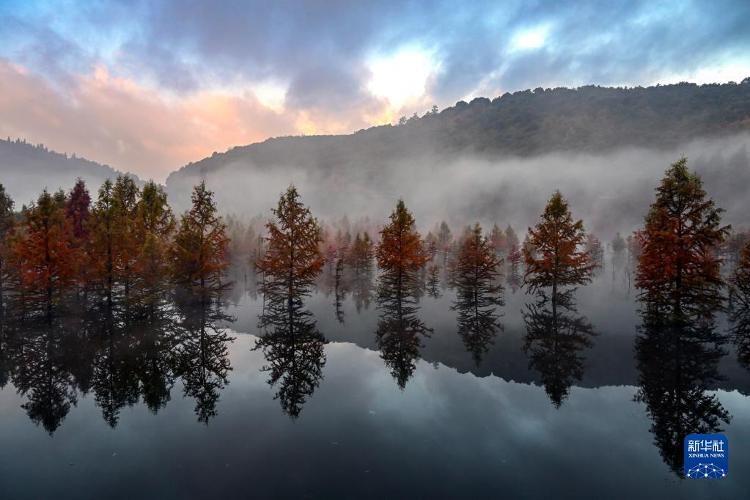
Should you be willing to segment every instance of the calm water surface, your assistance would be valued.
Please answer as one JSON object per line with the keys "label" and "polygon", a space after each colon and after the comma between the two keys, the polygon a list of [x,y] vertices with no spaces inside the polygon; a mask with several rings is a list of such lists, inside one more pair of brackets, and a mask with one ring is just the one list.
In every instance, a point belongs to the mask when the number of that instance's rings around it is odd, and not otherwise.
{"label": "calm water surface", "polygon": [[[379,311],[347,297],[336,312],[335,294],[316,293],[306,301],[322,339],[255,349],[262,301],[238,285],[223,312],[233,319],[198,314],[182,322],[180,342],[172,342],[159,326],[138,326],[127,332],[87,335],[56,330],[12,337],[4,332],[0,397],[0,499],[179,498],[745,498],[750,487],[750,370],[737,360],[736,347],[728,341],[717,366],[719,377],[691,382],[697,389],[680,386],[678,370],[702,365],[699,358],[676,364],[660,359],[660,347],[637,347],[637,308],[624,282],[605,276],[578,292],[576,315],[592,326],[586,342],[528,342],[527,294],[507,292],[500,320],[504,328],[493,336],[472,338],[458,335],[452,292],[420,299],[418,316],[433,333],[393,343],[378,338]],[[721,424],[731,448],[729,477],[719,481],[683,480],[676,473],[682,441],[668,433],[682,423],[708,419],[695,404],[713,398],[730,416],[729,424]],[[643,398],[644,387],[664,396]]]}

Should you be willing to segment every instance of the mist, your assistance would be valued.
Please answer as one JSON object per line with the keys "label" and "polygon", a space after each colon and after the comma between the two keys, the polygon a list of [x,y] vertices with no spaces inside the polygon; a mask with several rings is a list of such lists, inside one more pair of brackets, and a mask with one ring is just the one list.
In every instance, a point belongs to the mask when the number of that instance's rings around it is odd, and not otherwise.
{"label": "mist", "polygon": [[608,153],[555,153],[529,157],[504,157],[492,160],[478,154],[442,155],[427,150],[406,160],[379,162],[370,158],[364,168],[353,160],[349,164],[326,168],[306,168],[304,164],[265,164],[261,167],[249,161],[233,161],[219,168],[168,179],[167,186],[171,200],[179,210],[185,209],[189,200],[189,186],[203,178],[216,193],[219,206],[224,213],[247,217],[269,215],[281,192],[290,184],[295,185],[314,214],[324,220],[367,217],[376,224],[385,220],[400,197],[415,214],[419,228],[425,231],[443,219],[453,227],[479,222],[486,227],[496,223],[503,227],[508,224],[521,231],[536,221],[550,195],[558,188],[569,201],[574,217],[583,219],[586,229],[606,239],[618,232],[629,232],[640,226],[654,196],[654,190],[669,165],[683,156],[687,156],[689,166],[702,176],[705,188],[718,205],[726,210],[724,221],[742,230],[747,223],[745,219],[750,202],[746,187],[750,185],[750,134],[744,133],[718,138],[694,140],[677,147],[657,149],[624,148]]}

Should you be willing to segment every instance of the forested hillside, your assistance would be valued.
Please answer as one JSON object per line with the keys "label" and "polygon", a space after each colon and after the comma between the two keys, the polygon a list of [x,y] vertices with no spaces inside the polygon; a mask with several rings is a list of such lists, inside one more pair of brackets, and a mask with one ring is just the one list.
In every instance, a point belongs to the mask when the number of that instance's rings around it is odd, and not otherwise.
{"label": "forested hillside", "polygon": [[[655,180],[676,155],[688,154],[698,172],[714,171],[713,185],[733,175],[747,176],[747,134],[750,127],[750,77],[740,83],[701,85],[689,84],[628,88],[587,87],[527,90],[491,99],[479,98],[439,111],[434,108],[423,116],[400,120],[400,124],[375,127],[349,135],[274,138],[258,144],[237,147],[186,166],[169,176],[166,188],[178,206],[187,206],[189,188],[204,177],[228,210],[257,212],[292,181],[303,187],[314,207],[323,214],[337,213],[342,204],[358,214],[390,204],[392,197],[407,196],[415,201],[415,211],[423,217],[441,211],[440,217],[479,219],[508,210],[509,202],[531,214],[537,207],[524,207],[529,189],[547,190],[570,184],[580,191],[590,184],[599,191],[587,191],[585,208],[591,208],[595,199],[605,197],[621,209],[640,205],[644,200],[619,199],[627,185]],[[466,186],[473,190],[470,199],[454,200]],[[639,222],[642,215],[636,209],[628,223]],[[618,174],[629,173],[619,182]]]}
{"label": "forested hillside", "polygon": [[[0,182],[16,201],[19,207],[36,199],[39,189],[46,187],[51,192],[61,188],[67,191],[71,188],[78,177],[86,181],[88,185],[98,186],[108,178],[114,180],[119,172],[108,166],[82,158],[52,151],[41,145],[34,145],[22,140],[0,140]],[[130,176],[140,183],[136,176]]]}

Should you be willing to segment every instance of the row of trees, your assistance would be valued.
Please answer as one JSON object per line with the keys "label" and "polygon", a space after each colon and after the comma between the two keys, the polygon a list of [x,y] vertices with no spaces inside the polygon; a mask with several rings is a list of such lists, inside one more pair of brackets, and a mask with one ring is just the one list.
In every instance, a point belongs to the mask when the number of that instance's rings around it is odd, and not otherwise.
{"label": "row of trees", "polygon": [[73,296],[94,302],[103,301],[110,306],[115,303],[144,305],[146,309],[158,308],[175,285],[203,295],[217,291],[226,285],[224,274],[228,265],[228,240],[225,223],[219,215],[212,192],[202,183],[193,189],[191,209],[176,220],[162,187],[150,181],[141,188],[129,176],[119,176],[115,182],[105,181],[93,200],[83,180],[78,180],[69,192],[42,192],[35,203],[14,213],[13,202],[0,185],[0,300],[13,300],[17,311],[30,314],[51,314],[54,308]]}

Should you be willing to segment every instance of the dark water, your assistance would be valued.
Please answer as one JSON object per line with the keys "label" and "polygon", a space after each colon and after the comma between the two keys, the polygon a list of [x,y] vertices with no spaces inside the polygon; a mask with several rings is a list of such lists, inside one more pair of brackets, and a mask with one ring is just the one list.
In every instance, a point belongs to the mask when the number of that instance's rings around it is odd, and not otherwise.
{"label": "dark water", "polygon": [[[671,363],[659,343],[637,342],[637,308],[625,282],[605,276],[577,292],[577,308],[571,314],[591,328],[579,338],[550,343],[539,339],[529,343],[528,295],[507,291],[500,332],[474,338],[459,335],[449,289],[440,298],[422,297],[417,313],[429,333],[395,342],[379,337],[379,317],[374,302],[358,311],[353,297],[344,299],[337,318],[334,294],[316,293],[306,301],[318,332],[293,346],[269,343],[255,350],[261,301],[237,286],[224,310],[233,322],[216,313],[186,312],[176,324],[107,325],[106,320],[63,324],[40,332],[3,330],[0,402],[0,499],[101,498],[745,498],[750,487],[750,370],[739,361],[734,343],[722,345],[714,376],[677,373],[713,364],[711,353],[700,351],[684,363]],[[719,406],[730,422],[718,424],[730,441],[729,477],[715,481],[685,480],[678,476],[682,439],[670,431],[709,419]]]}

